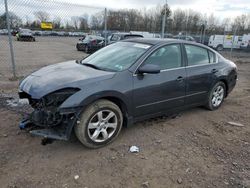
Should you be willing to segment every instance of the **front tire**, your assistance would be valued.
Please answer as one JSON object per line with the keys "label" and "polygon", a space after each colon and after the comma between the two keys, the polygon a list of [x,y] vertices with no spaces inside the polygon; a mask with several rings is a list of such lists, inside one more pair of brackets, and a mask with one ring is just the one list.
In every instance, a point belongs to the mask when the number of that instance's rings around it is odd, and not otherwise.
{"label": "front tire", "polygon": [[212,110],[217,110],[222,104],[226,95],[226,87],[224,83],[220,81],[216,83],[209,93],[208,97],[208,101],[206,106],[209,110],[214,111]]}
{"label": "front tire", "polygon": [[106,100],[98,100],[92,104],[87,107],[85,111],[81,114],[79,122],[74,126],[76,136],[83,145],[89,148],[99,148],[104,146],[110,143],[115,140],[119,134],[121,130],[123,122],[123,116],[121,111],[119,107],[115,104],[110,101]]}

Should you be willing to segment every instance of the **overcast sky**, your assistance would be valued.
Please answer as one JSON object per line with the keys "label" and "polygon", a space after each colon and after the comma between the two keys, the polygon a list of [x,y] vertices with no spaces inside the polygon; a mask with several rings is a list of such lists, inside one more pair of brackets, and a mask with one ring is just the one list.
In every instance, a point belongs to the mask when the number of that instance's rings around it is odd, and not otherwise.
{"label": "overcast sky", "polygon": [[[72,16],[80,16],[86,13],[90,15],[102,11],[104,6],[111,9],[132,8],[141,9],[154,7],[158,5],[163,5],[165,2],[165,0],[8,0],[9,4],[9,10],[15,13],[19,16],[23,18],[27,17],[31,18],[35,15],[33,13],[40,10],[48,12],[51,15],[55,15],[63,17],[65,20],[70,18]],[[244,13],[250,13],[250,0],[168,0],[168,5],[169,3],[171,9],[174,10],[178,8],[185,9],[191,9],[208,15],[212,13],[222,19],[228,17],[233,18]],[[4,11],[3,0],[0,0],[0,13]],[[95,7],[97,8],[85,7],[87,6]],[[65,2],[63,3],[56,3],[58,2]]]}
{"label": "overcast sky", "polygon": [[[172,9],[178,9],[176,8],[187,9],[192,9],[200,12],[209,14],[212,13],[219,16],[220,17],[233,17],[239,15],[243,13],[250,13],[250,0],[168,0],[168,3]],[[165,0],[104,0],[72,0],[70,1],[78,4],[82,4],[94,6],[100,6],[114,8],[137,8],[139,9],[145,7],[152,7],[158,4],[164,4]],[[59,1],[70,2],[67,0],[61,0]]]}

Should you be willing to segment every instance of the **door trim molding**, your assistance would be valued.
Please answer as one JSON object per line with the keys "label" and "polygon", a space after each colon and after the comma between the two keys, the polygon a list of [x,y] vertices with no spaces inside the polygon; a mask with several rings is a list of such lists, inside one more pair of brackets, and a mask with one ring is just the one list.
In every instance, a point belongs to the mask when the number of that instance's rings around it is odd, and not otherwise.
{"label": "door trim molding", "polygon": [[149,106],[156,104],[159,104],[165,102],[174,100],[179,99],[180,99],[193,96],[203,94],[208,92],[206,91],[203,91],[199,92],[191,94],[178,97],[176,97],[160,101],[155,102],[142,105],[136,106],[136,109],[144,107]]}

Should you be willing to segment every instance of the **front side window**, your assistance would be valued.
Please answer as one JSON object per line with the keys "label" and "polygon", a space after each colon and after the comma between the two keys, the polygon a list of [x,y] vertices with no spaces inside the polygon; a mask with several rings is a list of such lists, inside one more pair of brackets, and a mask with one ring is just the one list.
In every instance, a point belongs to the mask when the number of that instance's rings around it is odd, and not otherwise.
{"label": "front side window", "polygon": [[192,45],[187,45],[186,43],[185,48],[187,55],[188,62],[188,66],[200,65],[209,64],[209,60],[208,53],[207,49],[200,47]]}
{"label": "front side window", "polygon": [[162,70],[176,68],[181,67],[182,63],[181,53],[181,49],[179,44],[172,44],[174,45],[169,45],[162,47],[157,50],[147,58],[144,64],[153,64],[159,66],[161,71]]}

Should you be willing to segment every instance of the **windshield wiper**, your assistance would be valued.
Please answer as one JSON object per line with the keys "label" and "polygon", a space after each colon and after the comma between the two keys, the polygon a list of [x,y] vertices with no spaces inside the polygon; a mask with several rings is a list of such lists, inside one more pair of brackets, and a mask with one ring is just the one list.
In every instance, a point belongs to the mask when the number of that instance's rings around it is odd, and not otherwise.
{"label": "windshield wiper", "polygon": [[103,70],[101,68],[95,65],[88,63],[80,63],[83,65],[93,68],[99,70]]}

